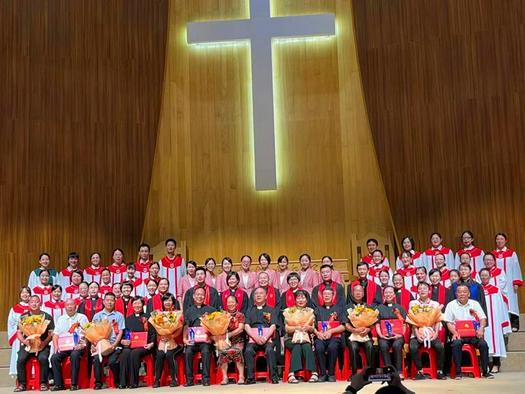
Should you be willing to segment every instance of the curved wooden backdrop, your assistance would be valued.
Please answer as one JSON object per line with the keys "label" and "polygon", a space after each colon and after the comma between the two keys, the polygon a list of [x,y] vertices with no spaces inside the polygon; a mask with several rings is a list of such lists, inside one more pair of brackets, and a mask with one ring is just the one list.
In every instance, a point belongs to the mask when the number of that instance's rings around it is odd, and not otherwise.
{"label": "curved wooden backdrop", "polygon": [[231,0],[170,0],[166,71],[158,139],[143,238],[154,244],[173,234],[187,242],[188,256],[201,263],[208,255],[219,259],[228,255],[237,261],[243,253],[255,256],[266,250],[275,258],[280,254],[288,254],[292,260],[307,251],[316,259],[325,254],[341,259],[354,257],[370,231],[392,245],[393,234],[391,220],[368,125],[360,79],[353,30],[351,2],[344,0],[273,1],[273,15],[283,15],[328,12],[336,12],[338,33],[337,38],[300,42],[274,42],[274,65],[276,94],[278,191],[256,192],[254,187],[252,137],[249,121],[250,109],[249,54],[247,45],[238,45],[192,48],[186,44],[185,29],[189,21],[248,17],[247,1]]}
{"label": "curved wooden backdrop", "polygon": [[[510,246],[517,249],[522,258],[522,270],[525,270],[525,116],[525,55],[524,2],[519,0],[445,1],[354,0],[356,29],[366,101],[376,148],[395,225],[398,235],[411,234],[418,240],[418,246],[427,245],[430,232],[439,231],[444,235],[446,243],[455,249],[459,247],[461,230],[472,229],[481,248],[492,250],[494,233],[504,231],[510,236]],[[521,302],[525,308],[525,291],[521,291]]]}
{"label": "curved wooden backdrop", "polygon": [[[149,187],[163,77],[167,8],[167,1],[115,0],[82,1],[78,0],[1,0],[0,6],[0,73],[2,80],[0,91],[0,273],[0,316],[7,317],[8,309],[16,299],[19,287],[26,282],[30,270],[36,267],[39,253],[45,251],[51,252],[54,268],[65,267],[68,250],[79,251],[84,266],[89,252],[100,249],[106,262],[113,247],[121,247],[131,259],[140,240]],[[6,319],[0,319],[0,329],[5,329]]]}

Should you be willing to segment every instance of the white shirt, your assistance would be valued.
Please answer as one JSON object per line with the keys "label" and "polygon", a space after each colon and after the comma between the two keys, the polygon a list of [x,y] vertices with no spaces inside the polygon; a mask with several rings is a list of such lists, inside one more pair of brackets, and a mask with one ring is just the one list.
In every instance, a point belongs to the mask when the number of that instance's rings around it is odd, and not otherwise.
{"label": "white shirt", "polygon": [[54,333],[59,336],[68,332],[71,326],[75,323],[79,323],[79,326],[76,330],[80,337],[82,330],[80,328],[89,322],[86,316],[80,313],[76,313],[71,317],[66,313],[61,316],[57,320],[55,328]]}
{"label": "white shirt", "polygon": [[445,310],[444,317],[444,321],[448,322],[453,323],[457,320],[475,320],[474,315],[473,317],[470,313],[471,308],[477,315],[480,321],[482,319],[487,319],[486,315],[483,310],[478,301],[473,300],[469,299],[465,305],[461,304],[458,300],[454,300],[448,303]]}

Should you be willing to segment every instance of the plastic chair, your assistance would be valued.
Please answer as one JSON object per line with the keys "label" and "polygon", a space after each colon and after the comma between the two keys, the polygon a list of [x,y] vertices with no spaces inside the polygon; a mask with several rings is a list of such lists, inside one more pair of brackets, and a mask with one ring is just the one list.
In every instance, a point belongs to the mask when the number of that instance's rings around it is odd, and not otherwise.
{"label": "plastic chair", "polygon": [[[462,353],[466,353],[470,356],[471,364],[469,365],[462,365],[461,370],[462,374],[468,373],[472,374],[476,378],[481,378],[481,372],[478,359],[478,354],[477,350],[473,345],[469,344],[463,344],[462,349]],[[456,366],[453,361],[451,364],[451,369],[450,374],[451,378],[456,378]]]}
{"label": "plastic chair", "polygon": [[[30,391],[31,390],[40,390],[40,364],[37,359],[34,355],[29,357],[26,363],[25,370],[26,368],[26,390]],[[19,385],[18,380],[16,385]]]}
{"label": "plastic chair", "polygon": [[[434,348],[429,348],[421,347],[417,350],[422,360],[422,354],[427,354],[429,361],[429,366],[425,367],[423,366],[422,370],[423,374],[429,375],[433,379],[437,379],[437,360],[436,353]],[[417,372],[414,362],[412,360],[411,367],[411,376],[413,380]]]}
{"label": "plastic chair", "polygon": [[[79,372],[78,379],[78,387],[81,389],[87,389],[90,385],[90,381],[88,375],[88,367],[87,358],[84,354],[80,360]],[[62,372],[63,380],[65,388],[71,388],[71,366],[70,357],[68,357],[62,361]]]}
{"label": "plastic chair", "polygon": [[[112,371],[110,367],[109,369],[109,373],[107,378],[103,372],[102,375],[102,379],[101,383],[103,384],[106,383],[107,387],[110,388],[115,388],[116,386],[114,376]],[[94,361],[91,373],[89,388],[94,388],[95,384]],[[104,369],[108,364],[107,359],[104,359],[102,364],[102,368],[104,371]]]}
{"label": "plastic chair", "polygon": [[147,354],[147,355],[143,357],[142,361],[144,362],[146,370],[146,374],[142,376],[139,376],[139,382],[144,382],[148,387],[152,386],[154,382],[155,374],[154,366],[155,362],[153,358],[152,354]]}
{"label": "plastic chair", "polygon": [[[285,348],[284,359],[283,378],[283,382],[287,384],[288,378],[288,376],[290,372],[291,354],[290,350],[287,348]],[[304,381],[308,381],[312,375],[311,372],[304,369],[300,370],[295,372],[295,377],[301,377]]]}

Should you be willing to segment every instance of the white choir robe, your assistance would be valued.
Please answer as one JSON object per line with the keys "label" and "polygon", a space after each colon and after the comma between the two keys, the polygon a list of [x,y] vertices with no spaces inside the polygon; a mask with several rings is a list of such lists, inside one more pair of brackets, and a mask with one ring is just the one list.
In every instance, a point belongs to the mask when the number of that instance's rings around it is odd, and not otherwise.
{"label": "white choir robe", "polygon": [[41,309],[47,313],[52,316],[55,324],[55,326],[57,322],[59,317],[63,315],[65,311],[64,306],[64,302],[62,301],[54,302],[56,301],[51,300],[42,305]]}
{"label": "white choir robe", "polygon": [[450,269],[446,268],[444,268],[440,270],[441,274],[441,279],[440,283],[447,288],[448,288],[451,286],[450,277]]}
{"label": "white choir robe", "polygon": [[445,265],[450,268],[455,268],[454,254],[452,250],[445,246],[441,245],[436,248],[432,247],[426,250],[423,255],[424,265],[427,269],[427,273],[432,269],[437,268],[435,261],[435,256],[438,254],[443,254],[445,257]]}
{"label": "white choir robe", "polygon": [[[41,284],[39,276],[42,269],[41,267],[34,269],[30,274],[28,280],[28,286],[30,289]],[[48,270],[50,274],[50,283],[53,284],[57,284],[57,272],[53,269],[48,269]]]}
{"label": "white choir robe", "polygon": [[466,253],[470,255],[470,264],[473,271],[479,272],[482,268],[486,268],[483,261],[483,258],[485,254],[483,250],[473,245],[467,249],[464,248],[457,251],[455,258],[454,267],[459,270],[460,260],[460,255]]}
{"label": "white choir robe", "polygon": [[113,284],[117,283],[121,283],[127,280],[127,269],[126,264],[123,263],[119,265],[112,264],[106,268],[110,269],[109,270],[111,275],[111,283]]}
{"label": "white choir robe", "polygon": [[16,376],[17,374],[17,369],[16,367],[18,352],[20,348],[20,342],[17,338],[17,333],[20,316],[28,310],[28,305],[25,303],[19,303],[14,306],[10,311],[8,317],[7,326],[7,330],[8,342],[11,349],[9,375]]}
{"label": "white choir robe", "polygon": [[506,350],[504,340],[504,335],[512,332],[508,315],[508,310],[502,294],[498,287],[488,284],[490,285],[483,286],[487,308],[487,316],[488,324],[485,330],[485,336],[484,336],[489,348],[489,356],[506,357]]}
{"label": "white choir robe", "polygon": [[136,272],[135,273],[135,277],[142,279],[143,281],[149,278],[150,274],[149,273],[149,269],[153,261],[149,260],[145,263],[140,259],[138,259],[134,264]]}
{"label": "white choir robe", "polygon": [[[490,270],[490,275],[489,284],[490,284],[499,288],[504,298],[506,303],[508,302],[507,289],[507,279],[503,269],[495,267]],[[474,280],[481,284],[481,280],[479,276],[479,272],[477,272]]]}
{"label": "white choir robe", "polygon": [[[412,256],[412,260],[413,264],[416,268],[418,267],[425,266],[425,262],[424,255],[420,252],[416,252],[418,251],[411,250],[410,252]],[[404,265],[401,259],[401,256],[398,256],[396,260],[396,270],[403,268]]]}
{"label": "white choir robe", "polygon": [[418,293],[417,290],[418,281],[416,276],[416,272],[417,268],[413,266],[412,266],[408,268],[401,268],[397,270],[397,274],[398,273],[403,276],[404,282],[404,286],[407,290],[411,292],[414,297],[416,298]]}
{"label": "white choir robe", "polygon": [[159,261],[160,269],[159,275],[163,278],[167,278],[169,281],[169,292],[174,295],[180,294],[178,287],[180,281],[186,274],[186,263],[180,254],[173,257],[175,258],[169,258],[169,256],[164,257]]}
{"label": "white choir robe", "polygon": [[[63,289],[71,285],[71,275],[73,271],[70,267],[69,265],[68,267],[59,272],[57,276],[57,284],[61,285]],[[83,271],[79,268],[76,269],[81,272],[83,276]]]}
{"label": "white choir robe", "polygon": [[498,268],[502,268],[506,275],[507,279],[507,295],[509,303],[509,313],[519,316],[519,309],[518,294],[514,289],[514,285],[522,287],[523,283],[522,275],[520,265],[517,254],[510,248],[505,247],[500,250],[494,250],[493,252],[496,258]]}
{"label": "white choir robe", "polygon": [[39,296],[42,305],[46,302],[50,301],[51,300],[52,290],[52,286],[49,285],[47,286],[38,285],[31,289],[32,290],[32,294],[35,295]]}
{"label": "white choir robe", "polygon": [[[361,258],[360,262],[366,262],[369,266],[370,268],[373,264],[373,259],[371,255],[369,254]],[[388,259],[385,255],[382,260],[382,264],[385,266],[390,267],[390,264]]]}
{"label": "white choir robe", "polygon": [[91,266],[87,268],[86,268],[83,273],[83,278],[88,284],[92,282],[96,282],[100,284],[101,280],[101,274],[104,267],[100,266],[97,267]]}
{"label": "white choir robe", "polygon": [[71,298],[72,299],[76,300],[80,297],[79,290],[79,286],[78,286],[71,284],[65,288],[62,294],[62,298],[64,301]]}
{"label": "white choir robe", "polygon": [[140,278],[129,279],[128,277],[128,281],[130,281],[133,285],[133,289],[131,293],[131,297],[138,296],[144,297],[148,294],[146,285],[144,281]]}
{"label": "white choir robe", "polygon": [[381,264],[379,265],[371,265],[369,268],[369,277],[377,283],[375,284],[381,285],[381,283],[379,279],[380,272],[385,271],[387,272],[389,276],[389,280],[388,284],[391,285],[392,283],[392,276],[393,274],[391,268]]}

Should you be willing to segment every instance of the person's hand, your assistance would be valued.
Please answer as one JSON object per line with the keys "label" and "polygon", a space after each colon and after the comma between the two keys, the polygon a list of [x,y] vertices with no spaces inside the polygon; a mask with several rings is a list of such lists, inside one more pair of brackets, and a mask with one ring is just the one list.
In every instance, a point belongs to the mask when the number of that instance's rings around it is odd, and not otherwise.
{"label": "person's hand", "polygon": [[516,292],[518,292],[519,286],[517,285],[513,285],[513,290]]}
{"label": "person's hand", "polygon": [[153,343],[149,343],[145,345],[144,348],[144,349],[149,350],[153,347],[154,344]]}
{"label": "person's hand", "polygon": [[480,339],[484,338],[484,327],[479,327],[479,328],[476,332],[476,337]]}
{"label": "person's hand", "polygon": [[369,327],[364,327],[363,326],[361,335],[364,336],[368,334],[371,330]]}
{"label": "person's hand", "polygon": [[333,334],[329,331],[328,331],[323,334],[325,334],[325,338],[323,339],[327,340],[331,339],[332,335]]}
{"label": "person's hand", "polygon": [[131,342],[130,340],[123,339],[122,341],[121,339],[121,344],[124,346],[129,346]]}
{"label": "person's hand", "polygon": [[452,335],[452,340],[460,340],[461,338],[461,336],[457,333],[456,333]]}
{"label": "person's hand", "polygon": [[187,346],[191,345],[190,344],[190,342],[188,338],[183,338],[183,344]]}
{"label": "person's hand", "polygon": [[75,346],[74,349],[75,350],[82,350],[84,349],[86,345],[84,344],[79,344]]}
{"label": "person's hand", "polygon": [[431,341],[433,341],[437,339],[438,335],[438,331],[434,331],[432,336],[430,338]]}

